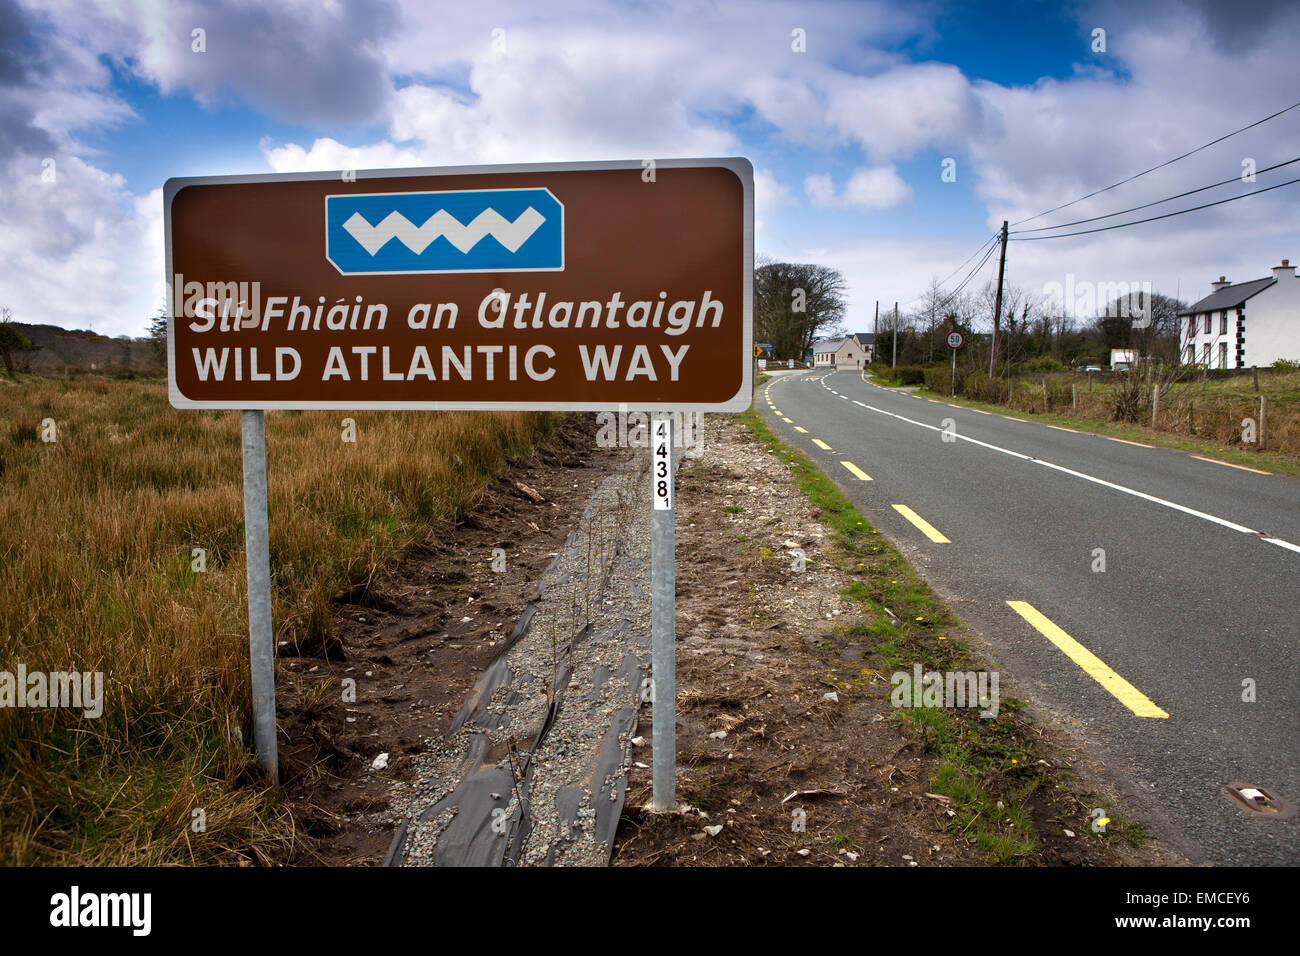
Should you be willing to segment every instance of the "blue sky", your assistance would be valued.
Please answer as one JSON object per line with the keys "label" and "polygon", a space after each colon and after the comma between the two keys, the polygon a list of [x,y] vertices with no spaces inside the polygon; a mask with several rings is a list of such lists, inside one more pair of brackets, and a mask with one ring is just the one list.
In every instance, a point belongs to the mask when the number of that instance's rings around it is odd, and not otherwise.
{"label": "blue sky", "polygon": [[[874,301],[913,303],[931,280],[950,274],[1004,219],[1021,219],[1157,163],[1300,99],[1296,9],[1246,0],[1227,5],[1209,0],[1050,3],[836,2],[596,2],[442,4],[405,0],[123,3],[42,4],[0,0],[0,158],[13,189],[0,192],[0,300],[22,320],[140,335],[161,295],[161,184],[171,176],[392,166],[719,155],[746,155],[757,169],[758,254],[835,266],[850,283],[849,326],[868,329]],[[1052,242],[1012,243],[1007,275],[1031,303],[1055,280],[1151,281],[1159,291],[1196,299],[1220,273],[1241,280],[1262,276],[1284,256],[1300,262],[1297,196],[1282,191],[1147,226]],[[1293,156],[1300,139],[1300,109],[1171,167],[1042,220],[1042,224],[1107,212],[1235,175],[1249,156],[1261,166]],[[205,30],[205,51],[192,50],[195,28]],[[977,292],[992,274],[985,268],[968,287]],[[946,159],[957,172],[954,183],[940,177]],[[1097,29],[1105,30],[1105,50],[1092,49]]]}

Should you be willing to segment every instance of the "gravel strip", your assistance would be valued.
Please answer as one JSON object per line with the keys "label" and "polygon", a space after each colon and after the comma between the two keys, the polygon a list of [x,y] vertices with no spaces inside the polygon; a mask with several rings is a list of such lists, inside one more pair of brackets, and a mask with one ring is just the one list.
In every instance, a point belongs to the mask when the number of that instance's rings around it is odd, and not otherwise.
{"label": "gravel strip", "polygon": [[404,810],[396,800],[394,818],[408,823],[396,840],[391,862],[403,865],[606,865],[623,803],[632,747],[629,738],[636,723],[650,658],[650,564],[648,458],[643,452],[595,489],[577,529],[540,580],[539,591],[497,659],[481,675],[445,739],[426,739],[427,751],[414,759],[415,782]]}

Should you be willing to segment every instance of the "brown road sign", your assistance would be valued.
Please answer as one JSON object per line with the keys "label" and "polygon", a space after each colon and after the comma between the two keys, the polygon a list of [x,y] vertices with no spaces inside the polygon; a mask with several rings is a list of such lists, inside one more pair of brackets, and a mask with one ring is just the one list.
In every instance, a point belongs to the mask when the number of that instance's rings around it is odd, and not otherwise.
{"label": "brown road sign", "polygon": [[169,394],[173,406],[200,408],[430,408],[598,410],[615,409],[737,411],[749,407],[751,388],[753,220],[752,165],[742,158],[472,167],[171,179],[164,192],[171,313],[168,340]]}

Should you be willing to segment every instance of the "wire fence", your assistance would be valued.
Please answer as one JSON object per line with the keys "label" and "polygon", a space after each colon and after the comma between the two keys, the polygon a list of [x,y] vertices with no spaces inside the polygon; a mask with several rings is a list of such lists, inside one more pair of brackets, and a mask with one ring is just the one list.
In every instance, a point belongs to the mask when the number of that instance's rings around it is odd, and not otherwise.
{"label": "wire fence", "polygon": [[[1051,414],[1067,418],[1112,421],[1146,427],[1156,431],[1202,439],[1237,448],[1300,455],[1300,400],[1267,395],[1270,372],[1260,372],[1267,388],[1259,393],[1216,390],[1215,379],[1180,380],[1176,371],[1085,374],[1070,372],[1043,373],[1007,378],[989,376],[985,372],[962,374],[959,369],[955,385],[956,394],[975,401],[1004,406],[1011,410]],[[952,387],[950,368],[927,369],[927,386],[933,391],[947,395]]]}

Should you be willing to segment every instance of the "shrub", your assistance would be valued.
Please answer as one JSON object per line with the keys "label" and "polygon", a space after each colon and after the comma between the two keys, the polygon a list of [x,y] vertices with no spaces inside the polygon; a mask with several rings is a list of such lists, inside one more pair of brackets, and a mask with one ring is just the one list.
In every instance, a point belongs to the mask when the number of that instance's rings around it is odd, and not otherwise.
{"label": "shrub", "polygon": [[1066,367],[1062,362],[1050,356],[1039,356],[1019,364],[1015,369],[1016,373],[1033,372],[1041,373],[1046,372],[1064,371]]}
{"label": "shrub", "polygon": [[1005,401],[1008,390],[1007,382],[1000,378],[991,377],[985,372],[977,372],[966,376],[961,382],[961,391],[964,396],[973,400],[989,403],[1001,403]]}
{"label": "shrub", "polygon": [[891,377],[902,385],[909,386],[917,386],[925,384],[926,378],[926,367],[918,365],[910,365],[906,366],[899,366],[893,369],[893,373]]}
{"label": "shrub", "polygon": [[1271,364],[1273,369],[1280,372],[1300,372],[1300,360],[1278,359]]}

